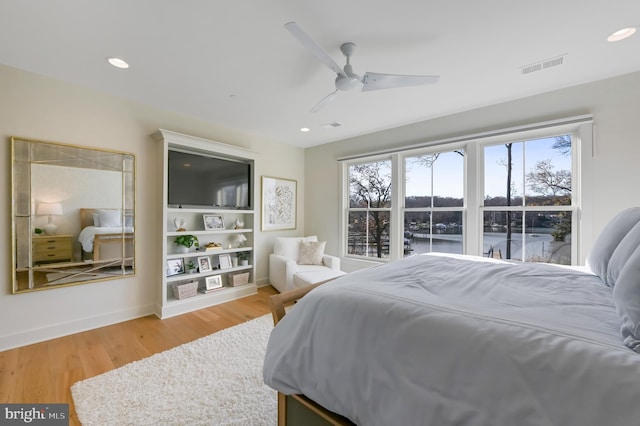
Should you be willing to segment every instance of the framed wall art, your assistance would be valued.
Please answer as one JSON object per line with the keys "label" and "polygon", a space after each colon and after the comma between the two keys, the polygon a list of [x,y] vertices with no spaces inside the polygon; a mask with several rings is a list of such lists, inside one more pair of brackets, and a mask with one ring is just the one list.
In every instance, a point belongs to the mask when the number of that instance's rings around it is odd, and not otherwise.
{"label": "framed wall art", "polygon": [[278,230],[287,230],[296,229],[297,213],[297,181],[287,179],[263,176],[262,181],[262,224],[261,228],[263,231]]}

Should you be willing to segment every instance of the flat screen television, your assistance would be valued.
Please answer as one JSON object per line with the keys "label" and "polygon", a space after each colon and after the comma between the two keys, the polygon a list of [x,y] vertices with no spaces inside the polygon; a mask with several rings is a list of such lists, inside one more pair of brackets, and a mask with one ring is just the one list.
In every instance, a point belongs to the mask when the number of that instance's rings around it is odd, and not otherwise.
{"label": "flat screen television", "polygon": [[251,209],[252,191],[252,171],[253,161],[247,161],[210,156],[173,150],[168,150],[168,201],[169,207],[206,207],[242,209]]}

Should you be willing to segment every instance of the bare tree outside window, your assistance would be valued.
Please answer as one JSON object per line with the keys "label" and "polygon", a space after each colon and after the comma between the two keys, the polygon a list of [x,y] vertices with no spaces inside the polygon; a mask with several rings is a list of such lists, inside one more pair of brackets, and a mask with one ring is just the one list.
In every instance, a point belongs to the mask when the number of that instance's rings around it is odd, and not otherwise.
{"label": "bare tree outside window", "polygon": [[389,232],[391,200],[391,162],[387,160],[372,162],[349,166],[349,178],[350,192],[349,205],[350,211],[349,216],[349,235],[348,248],[349,253],[367,256],[373,255],[379,258],[388,256],[390,239]]}
{"label": "bare tree outside window", "polygon": [[[485,196],[484,205],[492,207],[484,212],[484,239],[485,253],[498,257],[528,261],[538,261],[564,263],[571,263],[570,243],[565,241],[572,228],[572,194],[571,135],[562,135],[557,137],[529,140],[485,147]],[[542,211],[541,206],[550,207]],[[504,167],[501,171],[496,165]],[[503,179],[500,185],[500,175]]]}

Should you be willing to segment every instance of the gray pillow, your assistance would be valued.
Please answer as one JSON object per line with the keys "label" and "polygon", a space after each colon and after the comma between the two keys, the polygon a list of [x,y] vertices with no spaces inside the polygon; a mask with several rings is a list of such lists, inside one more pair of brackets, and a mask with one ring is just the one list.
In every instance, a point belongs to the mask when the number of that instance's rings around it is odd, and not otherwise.
{"label": "gray pillow", "polygon": [[[634,241],[628,240],[623,247],[623,251],[617,255],[618,259],[615,259],[614,266],[616,270],[609,273],[612,257],[622,242],[636,224],[640,223],[640,207],[633,207],[623,211],[614,217],[604,228],[601,233],[595,241],[592,249],[587,257],[587,263],[591,270],[597,275],[609,286],[614,286],[616,282],[615,278],[620,275],[625,262],[622,262],[623,258],[631,256]],[[635,243],[637,247],[637,239]]]}
{"label": "gray pillow", "polygon": [[607,282],[614,286],[616,286],[623,269],[633,255],[635,251],[640,245],[640,223],[637,223],[626,235],[620,242],[612,254],[607,267]]}
{"label": "gray pillow", "polygon": [[637,352],[640,352],[640,247],[636,248],[626,262],[617,280],[613,290],[613,297],[617,312],[622,322],[621,331],[623,339],[625,345]]}

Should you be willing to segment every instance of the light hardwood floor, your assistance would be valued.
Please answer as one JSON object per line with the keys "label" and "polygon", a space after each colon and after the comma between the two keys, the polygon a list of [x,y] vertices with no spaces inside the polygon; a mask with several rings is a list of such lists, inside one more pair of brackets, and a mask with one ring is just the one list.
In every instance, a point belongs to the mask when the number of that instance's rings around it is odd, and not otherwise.
{"label": "light hardwood floor", "polygon": [[271,286],[258,288],[258,294],[164,320],[159,319],[153,315],[52,340],[6,351],[0,353],[0,400],[4,403],[70,403],[70,425],[79,425],[70,390],[73,383],[105,372],[246,321],[269,313],[268,298],[278,292]]}

